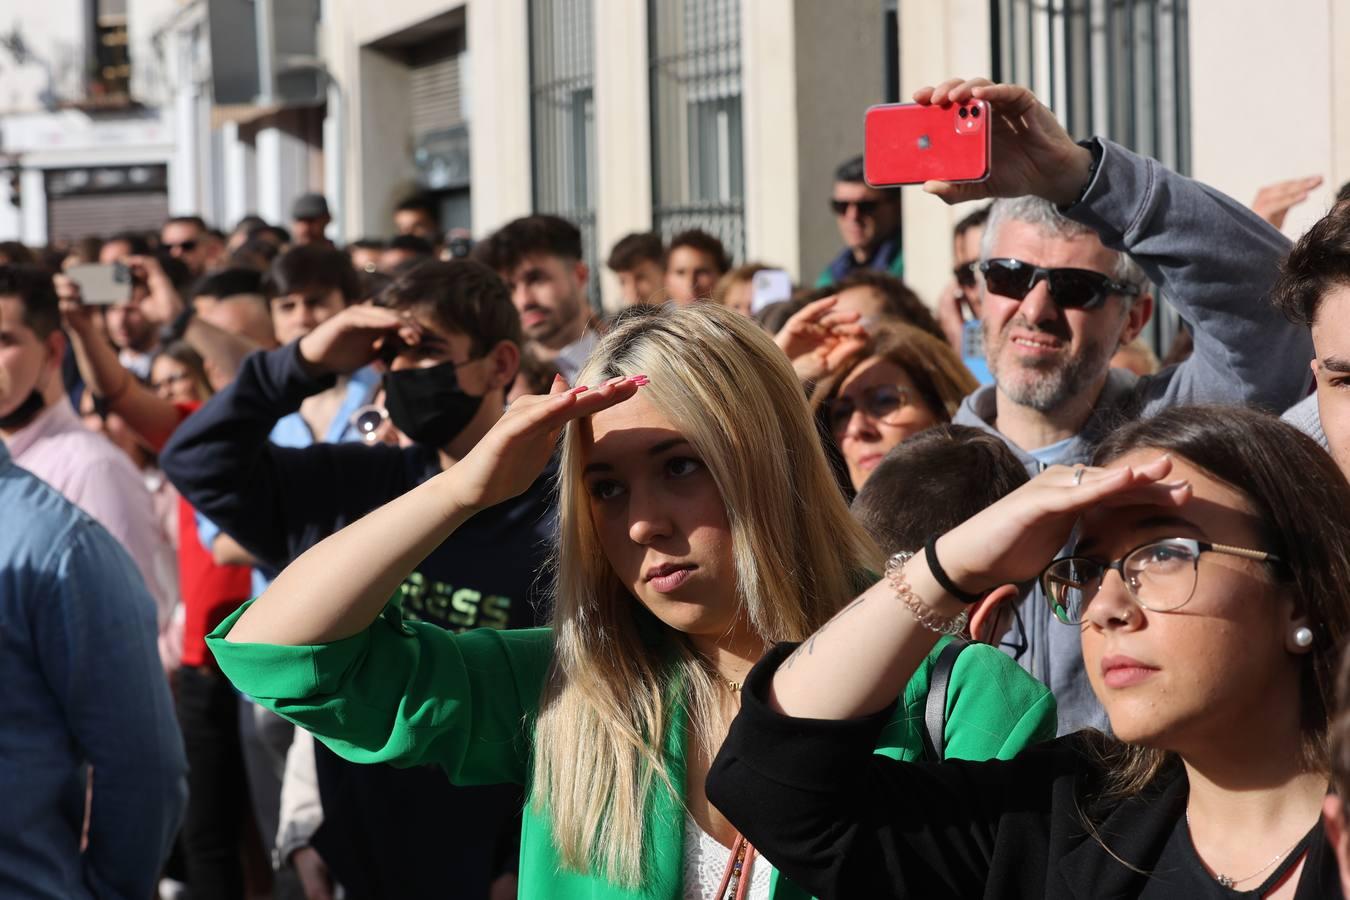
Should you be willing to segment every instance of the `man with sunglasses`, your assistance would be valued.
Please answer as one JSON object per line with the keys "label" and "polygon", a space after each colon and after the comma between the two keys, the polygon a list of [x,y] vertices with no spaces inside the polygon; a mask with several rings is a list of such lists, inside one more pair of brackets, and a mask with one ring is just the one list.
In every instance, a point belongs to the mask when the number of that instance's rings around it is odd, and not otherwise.
{"label": "man with sunglasses", "polygon": [[841,280],[856,269],[869,269],[889,273],[899,277],[904,273],[900,231],[901,219],[900,194],[899,189],[877,189],[865,184],[862,155],[843,162],[836,170],[830,201],[844,248],[826,267],[817,280],[815,287],[827,287]]}
{"label": "man with sunglasses", "polygon": [[186,265],[192,278],[198,277],[205,271],[208,254],[208,248],[206,243],[207,229],[205,221],[198,215],[172,217],[167,220],[161,229],[160,239],[161,247],[167,254],[180,260]]}
{"label": "man with sunglasses", "polygon": [[[989,102],[1000,127],[994,131],[990,179],[965,185],[930,181],[923,189],[950,203],[996,198],[982,238],[979,269],[985,354],[995,382],[967,397],[952,421],[1000,435],[1032,475],[1050,465],[1086,463],[1096,442],[1124,419],[1155,414],[1170,406],[1191,403],[1251,404],[1280,411],[1304,395],[1309,378],[1303,362],[1312,354],[1307,332],[1283,320],[1266,299],[1290,242],[1244,205],[1103,138],[1076,144],[1050,112],[1025,87],[955,79],[914,94],[919,103]],[[1021,662],[1053,689],[1060,707],[1060,733],[1107,723],[1084,675],[1078,634],[1052,622],[1044,597],[1036,596],[1022,611],[1029,652]],[[1112,354],[1140,334],[1154,310],[1150,280],[1194,329],[1195,353],[1188,361],[1149,378],[1109,367]]]}
{"label": "man with sunglasses", "polygon": [[953,278],[939,298],[936,313],[939,322],[948,341],[961,356],[964,363],[982,385],[993,382],[984,358],[982,328],[980,322],[979,252],[983,234],[989,215],[990,207],[987,203],[963,217],[953,229]]}

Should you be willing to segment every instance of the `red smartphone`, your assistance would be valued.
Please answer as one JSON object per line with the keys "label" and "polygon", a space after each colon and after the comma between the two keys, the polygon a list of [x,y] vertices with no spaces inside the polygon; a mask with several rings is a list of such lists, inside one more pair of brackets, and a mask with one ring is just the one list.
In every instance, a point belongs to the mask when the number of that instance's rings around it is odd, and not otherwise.
{"label": "red smartphone", "polygon": [[981,181],[989,177],[991,149],[990,107],[986,101],[972,101],[958,105],[883,104],[870,107],[865,114],[865,180],[872,187],[889,187],[935,180],[950,182]]}

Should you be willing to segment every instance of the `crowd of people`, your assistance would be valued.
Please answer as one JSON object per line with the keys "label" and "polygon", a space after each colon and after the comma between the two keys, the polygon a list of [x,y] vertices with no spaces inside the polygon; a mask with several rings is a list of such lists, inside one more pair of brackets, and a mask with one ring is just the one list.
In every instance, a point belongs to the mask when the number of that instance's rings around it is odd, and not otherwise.
{"label": "crowd of people", "polygon": [[[794,288],[776,265],[732,259],[712,233],[629,234],[607,252],[626,308],[600,316],[578,226],[554,215],[526,215],[482,238],[439,228],[435,199],[414,195],[395,207],[391,238],[331,244],[326,199],[301,195],[285,227],[250,215],[227,234],[194,216],[171,217],[156,234],[120,234],[41,249],[0,243],[0,711],[0,894],[52,898],[716,898],[952,897],[1327,898],[1350,890],[1350,661],[1350,399],[1350,189],[1293,245],[1278,229],[1321,179],[1296,179],[1264,189],[1250,207],[1102,137],[1076,142],[1025,88],[956,79],[916,93],[917,103],[988,102],[996,117],[991,178],[975,184],[928,183],[910,202],[983,201],[954,228],[952,280],[930,306],[904,283],[899,191],[866,185],[861,157],[840,164],[827,199],[843,245],[814,282]],[[1140,339],[1164,298],[1185,326],[1162,360]],[[124,294],[94,297],[89,264],[109,267]]]}

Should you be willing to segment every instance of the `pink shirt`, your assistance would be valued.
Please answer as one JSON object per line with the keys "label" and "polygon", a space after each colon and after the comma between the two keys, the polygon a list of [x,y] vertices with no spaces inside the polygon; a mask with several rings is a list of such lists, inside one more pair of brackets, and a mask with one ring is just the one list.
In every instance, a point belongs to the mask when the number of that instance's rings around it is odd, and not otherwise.
{"label": "pink shirt", "polygon": [[110,532],[130,554],[157,605],[160,630],[164,631],[177,600],[175,556],[154,511],[152,499],[142,476],[124,453],[104,437],[84,427],[65,398],[43,410],[31,423],[5,440],[14,462],[44,480]]}

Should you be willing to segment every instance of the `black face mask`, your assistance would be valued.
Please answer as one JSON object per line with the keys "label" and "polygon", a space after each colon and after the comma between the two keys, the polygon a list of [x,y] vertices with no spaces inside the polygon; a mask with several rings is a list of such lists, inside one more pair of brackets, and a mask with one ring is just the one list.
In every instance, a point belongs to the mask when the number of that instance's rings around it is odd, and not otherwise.
{"label": "black face mask", "polygon": [[417,443],[442,448],[460,433],[481,407],[484,397],[467,394],[459,387],[456,363],[445,363],[430,367],[387,372],[383,380],[385,403],[390,419],[396,428]]}
{"label": "black face mask", "polygon": [[45,400],[42,394],[35,386],[24,402],[7,416],[0,417],[0,428],[9,431],[17,430],[26,426],[45,408]]}

